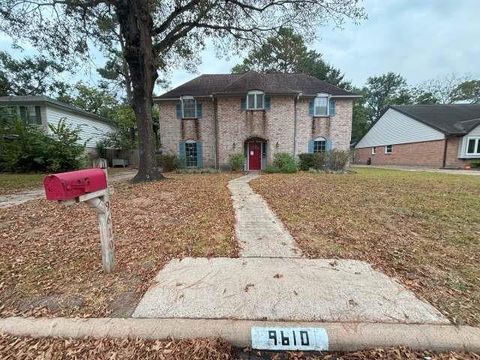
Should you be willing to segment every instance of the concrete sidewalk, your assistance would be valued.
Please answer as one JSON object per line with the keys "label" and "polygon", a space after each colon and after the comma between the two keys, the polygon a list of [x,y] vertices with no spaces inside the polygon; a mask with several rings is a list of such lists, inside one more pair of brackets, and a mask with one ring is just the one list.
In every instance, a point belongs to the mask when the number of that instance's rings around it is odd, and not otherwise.
{"label": "concrete sidewalk", "polygon": [[187,258],[182,260],[172,260],[157,276],[155,285],[147,291],[134,312],[133,317],[142,318],[201,318],[218,319],[227,318],[257,320],[380,322],[448,324],[448,320],[432,306],[417,299],[413,293],[380,272],[373,270],[369,264],[359,261],[345,260],[277,258],[216,258],[212,259],[200,258]]}

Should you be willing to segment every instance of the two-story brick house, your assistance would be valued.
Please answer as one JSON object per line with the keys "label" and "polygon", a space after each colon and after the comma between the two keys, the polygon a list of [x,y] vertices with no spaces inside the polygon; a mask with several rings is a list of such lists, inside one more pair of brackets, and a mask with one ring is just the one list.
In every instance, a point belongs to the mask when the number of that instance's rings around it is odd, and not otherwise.
{"label": "two-story brick house", "polygon": [[349,150],[351,135],[353,100],[358,96],[306,74],[262,74],[253,71],[242,74],[226,74],[202,75],[156,98],[155,102],[159,109],[161,142],[163,152],[177,154],[184,162],[187,167],[208,167],[223,168],[228,166],[229,155],[243,153],[245,157],[246,170],[259,170],[271,163],[275,153],[286,152],[296,156],[301,153],[328,151],[332,149]]}

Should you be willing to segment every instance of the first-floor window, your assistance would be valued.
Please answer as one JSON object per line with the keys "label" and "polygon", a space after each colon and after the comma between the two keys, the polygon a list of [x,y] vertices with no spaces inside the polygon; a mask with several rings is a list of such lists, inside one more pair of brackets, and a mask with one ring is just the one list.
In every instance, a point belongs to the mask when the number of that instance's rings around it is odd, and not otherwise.
{"label": "first-floor window", "polygon": [[393,145],[386,145],[385,148],[385,154],[391,154],[393,151]]}
{"label": "first-floor window", "polygon": [[475,137],[477,138],[468,138],[467,147],[467,155],[480,155],[480,137]]}
{"label": "first-floor window", "polygon": [[376,147],[372,147],[371,154],[374,155],[376,154]]}
{"label": "first-floor window", "polygon": [[322,139],[318,139],[314,140],[313,152],[316,153],[322,153],[326,151],[326,140],[321,138]]}
{"label": "first-floor window", "polygon": [[187,142],[186,144],[185,142],[185,147],[186,167],[197,167],[198,162],[197,145],[195,142]]}
{"label": "first-floor window", "polygon": [[196,118],[197,114],[196,113],[196,102],[194,98],[192,97],[183,97],[181,103],[182,101],[182,118]]}

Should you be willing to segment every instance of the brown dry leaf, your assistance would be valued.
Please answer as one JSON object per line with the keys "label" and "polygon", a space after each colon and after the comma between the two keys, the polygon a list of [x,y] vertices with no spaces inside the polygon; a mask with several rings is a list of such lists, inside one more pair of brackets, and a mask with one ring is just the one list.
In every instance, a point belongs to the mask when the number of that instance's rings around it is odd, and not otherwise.
{"label": "brown dry leaf", "polygon": [[314,258],[347,258],[367,261],[388,275],[397,278],[420,297],[427,300],[455,323],[474,325],[480,324],[480,224],[480,177],[379,169],[359,169],[357,173],[343,174],[300,173],[293,175],[280,174],[264,175],[250,183],[256,192],[261,194],[285,224],[307,256]]}
{"label": "brown dry leaf", "polygon": [[203,257],[215,256],[234,257],[239,253],[234,236],[234,213],[227,185],[228,181],[237,175],[228,174],[172,175],[167,180],[143,184],[116,184],[112,202],[112,216],[116,246],[116,271],[112,274],[104,274],[102,270],[98,226],[95,213],[84,204],[69,206],[43,200],[33,201],[9,208],[0,209],[0,292],[1,316],[23,315],[28,316],[77,316],[82,317],[129,316],[156,273],[171,259],[190,256]]}

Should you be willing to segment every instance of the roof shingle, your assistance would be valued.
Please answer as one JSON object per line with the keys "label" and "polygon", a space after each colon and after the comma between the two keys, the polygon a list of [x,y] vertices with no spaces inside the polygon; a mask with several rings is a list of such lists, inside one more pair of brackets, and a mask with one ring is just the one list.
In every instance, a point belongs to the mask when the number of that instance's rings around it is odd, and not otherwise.
{"label": "roof shingle", "polygon": [[303,74],[267,73],[267,74],[251,71],[243,74],[208,74],[202,75],[158,97],[158,99],[178,98],[185,95],[198,96],[223,95],[235,95],[244,94],[251,90],[261,90],[268,94],[301,94],[307,96],[314,96],[318,93],[327,93],[334,96],[354,96],[356,95],[333,85],[309,75]]}
{"label": "roof shingle", "polygon": [[423,123],[448,135],[464,135],[468,133],[477,126],[480,125],[480,104],[436,104],[434,105],[407,105],[389,106],[392,108]]}

